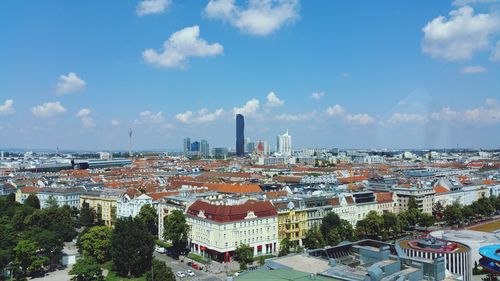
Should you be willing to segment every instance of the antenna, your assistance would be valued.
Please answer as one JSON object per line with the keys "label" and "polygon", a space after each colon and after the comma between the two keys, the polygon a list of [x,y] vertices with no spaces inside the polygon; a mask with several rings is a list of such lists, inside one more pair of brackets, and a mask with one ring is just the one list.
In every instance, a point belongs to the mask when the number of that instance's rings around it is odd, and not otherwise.
{"label": "antenna", "polygon": [[132,157],[132,135],[133,133],[132,128],[129,128],[129,134],[128,132],[129,138],[129,157]]}

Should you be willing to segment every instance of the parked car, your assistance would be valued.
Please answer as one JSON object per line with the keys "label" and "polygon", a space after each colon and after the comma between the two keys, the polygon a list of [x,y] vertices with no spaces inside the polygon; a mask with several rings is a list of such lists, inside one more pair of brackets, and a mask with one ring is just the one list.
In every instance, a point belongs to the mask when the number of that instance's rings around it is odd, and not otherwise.
{"label": "parked car", "polygon": [[175,274],[179,277],[182,278],[186,277],[185,273],[181,271],[179,271]]}
{"label": "parked car", "polygon": [[195,269],[200,270],[200,266],[197,264],[193,262],[190,262],[192,263],[188,265]]}
{"label": "parked car", "polygon": [[166,252],[166,249],[163,247],[156,246],[155,249],[156,252],[161,253],[162,253],[162,254]]}
{"label": "parked car", "polygon": [[187,270],[186,273],[187,275],[192,277],[195,276],[194,272],[191,270]]}

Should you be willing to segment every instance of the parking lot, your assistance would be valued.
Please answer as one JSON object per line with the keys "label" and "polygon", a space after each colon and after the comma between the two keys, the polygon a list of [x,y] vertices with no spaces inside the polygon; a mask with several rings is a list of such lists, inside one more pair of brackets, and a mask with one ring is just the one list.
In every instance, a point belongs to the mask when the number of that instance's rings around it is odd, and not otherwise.
{"label": "parking lot", "polygon": [[179,271],[185,272],[190,269],[194,272],[195,276],[191,277],[188,276],[183,278],[176,276],[176,280],[195,280],[202,281],[200,280],[209,281],[219,281],[224,280],[219,277],[207,272],[194,269],[186,264],[186,263],[179,260],[175,260],[165,254],[162,254],[155,252],[154,257],[158,259],[166,262],[169,267],[171,267],[175,275]]}

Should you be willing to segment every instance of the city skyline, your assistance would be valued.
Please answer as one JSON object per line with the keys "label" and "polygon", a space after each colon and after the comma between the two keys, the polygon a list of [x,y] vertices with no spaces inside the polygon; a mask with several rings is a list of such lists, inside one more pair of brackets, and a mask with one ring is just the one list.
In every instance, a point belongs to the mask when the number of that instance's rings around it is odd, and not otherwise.
{"label": "city skyline", "polygon": [[[353,2],[323,2],[319,4],[295,0],[246,3],[242,1],[173,1],[152,8],[135,1],[48,3],[21,1],[0,2],[0,37],[4,43],[0,50],[0,132],[3,148],[109,150],[129,150],[128,129],[133,128],[133,150],[179,148],[184,136],[206,140],[214,147],[234,147],[234,114],[245,114],[245,138],[272,141],[277,135],[289,129],[294,138],[294,148],[317,147],[364,148],[497,148],[500,137],[500,86],[498,82],[500,53],[500,21],[498,1],[449,1],[421,3],[365,3],[362,10]],[[248,15],[250,11],[259,17],[259,21]]]}

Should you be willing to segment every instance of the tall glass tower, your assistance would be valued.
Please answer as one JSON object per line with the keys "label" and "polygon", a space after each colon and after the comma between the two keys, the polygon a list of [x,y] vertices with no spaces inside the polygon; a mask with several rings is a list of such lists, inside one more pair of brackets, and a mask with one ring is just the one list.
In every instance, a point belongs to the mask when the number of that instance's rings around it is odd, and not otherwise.
{"label": "tall glass tower", "polygon": [[236,117],[236,156],[241,157],[245,156],[244,155],[244,116],[240,114],[237,114]]}

